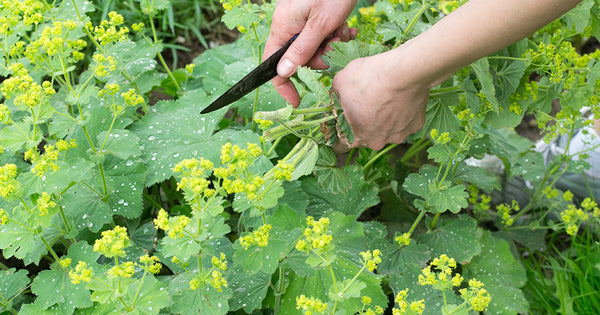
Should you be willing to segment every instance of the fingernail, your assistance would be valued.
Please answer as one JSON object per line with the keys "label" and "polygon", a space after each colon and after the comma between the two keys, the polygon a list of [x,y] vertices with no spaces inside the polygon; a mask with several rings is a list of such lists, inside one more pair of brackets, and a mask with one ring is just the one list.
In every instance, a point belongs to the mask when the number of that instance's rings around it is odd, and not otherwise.
{"label": "fingernail", "polygon": [[294,73],[296,69],[294,64],[288,59],[284,59],[279,62],[277,69],[277,72],[279,76],[285,77],[289,77]]}
{"label": "fingernail", "polygon": [[342,34],[344,38],[344,39],[348,38],[349,35],[349,31],[348,27],[343,27],[342,30]]}

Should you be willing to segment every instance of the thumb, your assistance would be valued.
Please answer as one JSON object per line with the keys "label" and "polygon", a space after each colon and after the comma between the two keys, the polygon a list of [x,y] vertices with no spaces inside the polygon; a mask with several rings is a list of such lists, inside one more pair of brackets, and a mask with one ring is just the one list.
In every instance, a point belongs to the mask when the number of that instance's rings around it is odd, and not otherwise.
{"label": "thumb", "polygon": [[321,44],[328,35],[330,33],[313,30],[307,27],[298,36],[281,59],[278,65],[277,70],[278,75],[285,78],[292,76],[296,71],[297,67],[305,65],[312,59]]}

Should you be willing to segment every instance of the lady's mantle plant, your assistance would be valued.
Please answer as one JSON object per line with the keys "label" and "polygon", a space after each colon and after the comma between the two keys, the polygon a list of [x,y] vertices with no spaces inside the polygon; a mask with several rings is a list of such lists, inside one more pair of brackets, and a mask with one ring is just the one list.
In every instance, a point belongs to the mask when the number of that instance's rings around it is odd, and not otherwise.
{"label": "lady's mantle plant", "polygon": [[[206,51],[183,69],[168,69],[154,21],[170,6],[167,0],[130,2],[147,20],[127,21],[127,14],[100,11],[100,2],[74,1],[5,0],[0,2],[0,124],[0,250],[0,311],[22,314],[122,313],[143,314],[238,314],[270,309],[279,314],[384,314],[466,314],[480,312],[511,314],[527,312],[528,304],[521,290],[526,273],[512,251],[517,243],[526,247],[540,242],[547,231],[554,230],[577,238],[582,224],[597,226],[600,210],[591,198],[577,204],[569,191],[558,191],[555,184],[562,173],[583,171],[585,153],[560,155],[546,165],[530,143],[510,131],[527,112],[534,114],[548,141],[560,135],[570,136],[591,122],[579,114],[583,105],[598,113],[598,52],[578,54],[572,39],[598,35],[598,3],[590,0],[526,40],[474,63],[431,91],[427,122],[422,132],[412,138],[405,154],[391,166],[388,151],[353,150],[341,169],[330,146],[341,140],[352,142],[353,136],[334,94],[329,93],[332,78],[347,62],[401,45],[459,6],[461,1],[377,1],[374,6],[360,8],[348,21],[360,30],[358,41],[335,44],[328,56],[331,69],[320,73],[302,67],[294,79],[302,91],[302,105],[296,109],[286,106],[273,88],[266,86],[240,100],[230,116],[223,110],[201,116],[198,111],[260,60],[274,4],[222,0],[225,24],[243,33],[237,42]],[[469,158],[481,159],[485,154],[499,156],[509,177],[521,175],[530,183],[529,203],[492,200],[492,191],[502,189],[497,176],[464,162]],[[150,105],[151,96],[160,90],[174,99]],[[367,220],[365,210],[376,206],[381,210],[376,220]],[[550,116],[551,100],[560,99],[561,111]],[[482,229],[482,222],[495,227],[495,232]]]}

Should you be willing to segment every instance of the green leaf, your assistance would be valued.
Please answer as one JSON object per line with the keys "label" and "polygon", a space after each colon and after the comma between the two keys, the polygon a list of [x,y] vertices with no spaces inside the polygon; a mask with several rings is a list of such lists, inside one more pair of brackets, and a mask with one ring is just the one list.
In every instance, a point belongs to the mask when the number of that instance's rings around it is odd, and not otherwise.
{"label": "green leaf", "polygon": [[329,91],[323,84],[319,79],[318,72],[315,71],[306,67],[299,67],[297,70],[298,77],[306,86],[310,91],[316,95],[318,100],[324,104],[329,104],[330,100]]}
{"label": "green leaf", "polygon": [[455,180],[461,180],[465,182],[473,184],[478,187],[491,193],[494,189],[501,189],[500,184],[498,180],[498,176],[481,167],[469,166],[464,163],[460,163],[457,169],[456,173],[454,177]]}
{"label": "green leaf", "polygon": [[[60,267],[55,263],[52,270],[42,270],[32,283],[32,292],[37,295],[36,304],[45,310],[53,306],[55,310],[62,314],[71,314],[75,308],[81,308],[93,306],[90,297],[90,292],[86,287],[85,283],[72,284],[69,275],[69,268],[64,269]],[[80,261],[84,261],[91,267],[95,269],[97,265],[96,261],[101,255],[94,252],[92,246],[83,241],[70,245],[67,256],[60,259],[70,258],[72,261],[71,269]]]}
{"label": "green leaf", "polygon": [[331,67],[330,71],[335,72],[340,70],[353,60],[358,58],[370,56],[378,54],[386,50],[386,47],[380,44],[369,44],[356,40],[345,42],[340,41],[329,43],[333,49],[326,53],[325,58],[326,61]]}
{"label": "green leaf", "polygon": [[5,150],[19,151],[23,148],[28,148],[35,147],[42,139],[41,132],[34,132],[35,128],[31,124],[27,123],[20,122],[16,122],[9,126],[4,127],[0,132],[0,142]]}
{"label": "green leaf", "polygon": [[585,29],[590,22],[591,9],[594,4],[594,1],[588,1],[581,1],[577,6],[569,11],[562,17],[566,24],[568,29],[572,29],[579,33],[583,33]]}
{"label": "green leaf", "polygon": [[112,216],[113,214],[109,206],[102,198],[102,197],[88,187],[82,184],[77,184],[67,191],[61,198],[61,202],[64,208],[65,213],[68,217],[72,218],[76,228],[80,230],[87,228],[94,232],[99,231],[103,225],[112,221]]}
{"label": "green leaf", "polygon": [[155,0],[151,1],[139,0],[140,4],[141,11],[151,16],[155,15],[157,10],[158,11],[166,9],[169,7],[169,0]]}
{"label": "green leaf", "polygon": [[[360,281],[352,281],[355,279],[347,279],[343,281],[338,281],[336,286],[331,286],[328,292],[328,296],[331,300],[336,301],[342,302],[347,299],[352,298],[358,298],[361,296],[361,292],[367,285]],[[338,288],[339,292],[336,294],[335,288]],[[344,290],[343,292],[340,290]]]}
{"label": "green leaf", "polygon": [[328,146],[324,146],[319,149],[319,156],[314,171],[317,176],[318,182],[321,187],[333,194],[345,192],[352,187],[352,183],[350,177],[346,172],[346,169],[340,169],[336,167],[337,163],[337,158],[332,148]]}
{"label": "green leaf", "polygon": [[145,222],[147,223],[137,226],[130,226],[128,229],[130,239],[132,243],[136,245],[149,251],[151,251],[154,247],[155,240],[157,232],[153,222]]}
{"label": "green leaf", "polygon": [[185,159],[203,157],[214,162],[217,167],[220,162],[220,147],[227,142],[245,147],[247,142],[259,143],[258,136],[250,131],[236,131],[229,129],[213,135],[215,128],[224,114],[222,110],[200,116],[199,111],[204,104],[208,104],[208,99],[202,90],[198,90],[186,92],[178,101],[166,101],[160,102],[152,108],[151,112],[140,121],[132,126],[131,130],[140,137],[140,145],[144,147],[142,155],[148,169],[148,176],[146,180],[146,186],[166,179],[171,176],[174,165]]}
{"label": "green leaf", "polygon": [[28,271],[24,269],[16,270],[14,267],[9,269],[0,271],[0,311],[10,311],[12,308],[13,299],[26,289],[30,281],[29,277],[27,275]]}
{"label": "green leaf", "polygon": [[231,290],[223,287],[223,291],[219,291],[208,284],[195,290],[191,290],[189,284],[189,275],[183,274],[176,278],[170,283],[169,288],[173,300],[169,308],[169,314],[200,314],[204,315],[221,314],[227,313],[229,306],[228,299],[231,295]]}
{"label": "green leaf", "polygon": [[425,125],[422,129],[422,132],[428,134],[432,129],[436,129],[441,132],[451,132],[459,129],[459,122],[455,115],[452,112],[451,107],[458,103],[449,97],[436,97],[429,101],[426,110],[426,121]]}
{"label": "green leaf", "polygon": [[246,6],[241,7],[235,7],[230,10],[226,10],[223,15],[221,19],[224,24],[230,29],[234,29],[239,25],[246,29],[250,29],[253,23],[257,24],[261,22],[261,17],[256,13],[250,12]]}
{"label": "green leaf", "polygon": [[[133,159],[125,161],[110,157],[105,160],[104,166],[107,189],[109,195],[108,204],[113,213],[121,215],[128,219],[139,217],[143,209],[142,194],[147,173],[145,165],[138,160]],[[99,181],[96,185],[98,190],[102,189]]]}
{"label": "green leaf", "polygon": [[418,241],[426,245],[430,248],[432,257],[437,257],[444,254],[455,259],[458,263],[465,264],[470,262],[474,256],[479,255],[482,251],[482,245],[480,239],[482,236],[483,230],[477,226],[477,221],[469,216],[460,215],[458,219],[451,219],[442,223],[438,228],[418,236]]}
{"label": "green leaf", "polygon": [[[230,232],[230,226],[224,223],[224,218],[220,216],[214,217],[201,215],[195,212],[191,219],[190,223],[185,228],[186,233],[183,233],[182,236],[174,239],[168,236],[163,237],[160,243],[159,250],[163,256],[168,257],[176,256],[181,261],[186,262],[198,254],[202,250],[202,245],[212,240],[218,239]],[[201,229],[199,231],[200,223],[200,219],[202,223]]]}
{"label": "green leaf", "polygon": [[147,276],[141,280],[138,280],[131,285],[129,287],[127,291],[128,300],[131,302],[135,301],[133,309],[141,314],[158,314],[160,310],[170,305],[171,305],[171,300],[163,284],[152,277]]}
{"label": "green leaf", "polygon": [[522,175],[524,180],[532,182],[534,186],[543,179],[546,171],[546,167],[544,157],[540,152],[529,151],[522,155],[517,163],[513,165],[510,171],[509,176],[515,176]]}
{"label": "green leaf", "polygon": [[528,303],[520,289],[524,285],[527,278],[525,270],[518,260],[513,256],[510,250],[509,244],[504,240],[494,237],[490,232],[486,231],[481,238],[481,243],[484,249],[481,254],[477,256],[468,264],[463,266],[463,275],[465,279],[475,278],[484,283],[484,287],[490,294],[492,299],[488,309],[488,313],[493,314],[518,314],[527,313],[528,307]]}
{"label": "green leaf", "polygon": [[93,3],[83,0],[77,0],[73,1],[63,2],[60,6],[53,9],[53,13],[55,14],[55,18],[61,20],[67,20],[72,19],[77,16],[86,17],[87,19],[86,13],[95,11],[95,7]]}
{"label": "green leaf", "polygon": [[490,103],[495,112],[499,112],[499,103],[496,97],[496,90],[494,84],[492,75],[490,71],[490,66],[487,58],[483,58],[471,64],[471,67],[474,71],[481,85],[482,92]]}
{"label": "green leaf", "polygon": [[101,147],[103,153],[108,153],[122,159],[126,159],[130,157],[135,157],[141,155],[141,152],[139,144],[140,140],[136,135],[127,130],[123,130],[113,129],[108,136],[106,131],[100,133],[97,137],[97,142]]}
{"label": "green leaf", "polygon": [[401,248],[396,244],[390,244],[388,241],[386,245],[381,244],[381,242],[377,242],[374,246],[381,249],[384,254],[384,258],[378,267],[378,271],[380,274],[395,275],[400,274],[410,265],[414,265],[423,266],[431,257],[431,253],[427,245],[423,244],[418,244],[413,241],[409,245]]}
{"label": "green leaf", "polygon": [[413,173],[406,177],[403,187],[409,192],[422,198],[425,200],[415,200],[415,205],[424,210],[436,213],[448,210],[454,213],[458,213],[461,209],[466,208],[468,204],[466,199],[468,195],[463,185],[455,185],[447,181],[443,184],[437,183],[437,169],[432,166],[428,165],[421,168],[418,173]]}
{"label": "green leaf", "polygon": [[47,248],[42,241],[40,235],[28,228],[11,220],[0,229],[0,249],[2,249],[2,255],[6,258],[15,257],[23,260],[26,265],[33,263],[39,263],[41,257],[47,253]]}
{"label": "green leaf", "polygon": [[240,266],[234,266],[233,271],[231,272],[228,284],[233,292],[233,295],[229,301],[230,307],[230,311],[238,310],[243,308],[250,315],[254,310],[262,308],[262,302],[266,295],[271,283],[271,274],[260,272],[253,274],[243,271]]}
{"label": "green leaf", "polygon": [[63,270],[44,270],[40,272],[34,280],[31,288],[33,293],[37,295],[36,304],[40,306],[44,309],[57,304],[56,309],[60,310],[60,314],[72,314],[75,308],[92,307],[92,302],[90,299],[90,291],[85,288],[86,283],[73,284],[69,275],[69,271],[65,269]]}
{"label": "green leaf", "polygon": [[510,95],[515,92],[518,87],[523,76],[528,66],[528,62],[525,60],[504,60],[501,69],[495,71],[494,76],[498,90],[498,97],[504,100],[509,99]]}
{"label": "green leaf", "polygon": [[377,186],[373,183],[369,183],[365,181],[362,173],[358,166],[352,166],[345,169],[345,173],[350,179],[352,183],[350,189],[344,192],[333,195],[328,191],[322,189],[319,184],[317,179],[313,178],[308,178],[302,181],[302,189],[308,196],[310,202],[306,210],[307,214],[314,214],[320,216],[324,213],[331,211],[335,211],[350,215],[357,217],[365,210],[379,203],[378,192]]}
{"label": "green leaf", "polygon": [[267,246],[263,247],[256,245],[251,245],[248,249],[244,249],[238,242],[234,243],[234,249],[233,260],[235,265],[240,265],[243,271],[250,274],[254,274],[260,271],[268,274],[272,274],[278,266],[279,262],[286,254],[288,250],[288,243],[284,240],[276,239],[271,235]]}

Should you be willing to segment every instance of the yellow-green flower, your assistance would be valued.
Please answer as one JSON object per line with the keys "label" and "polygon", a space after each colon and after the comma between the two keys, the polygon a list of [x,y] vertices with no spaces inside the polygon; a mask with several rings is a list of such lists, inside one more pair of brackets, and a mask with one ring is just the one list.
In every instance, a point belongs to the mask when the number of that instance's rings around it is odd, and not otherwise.
{"label": "yellow-green flower", "polygon": [[301,309],[303,313],[309,315],[314,313],[312,312],[321,313],[326,311],[327,307],[327,303],[323,303],[320,299],[312,297],[308,298],[303,294],[296,298],[296,308]]}
{"label": "yellow-green flower", "polygon": [[124,249],[130,245],[130,241],[125,227],[117,226],[114,229],[105,231],[102,232],[102,238],[97,240],[94,245],[94,251],[98,252],[102,254],[107,257],[117,257],[126,255]]}
{"label": "yellow-green flower", "polygon": [[92,277],[93,277],[93,269],[90,267],[88,267],[87,263],[83,261],[79,261],[74,270],[73,269],[69,271],[69,278],[70,276],[72,284],[77,284],[81,282],[90,282]]}

